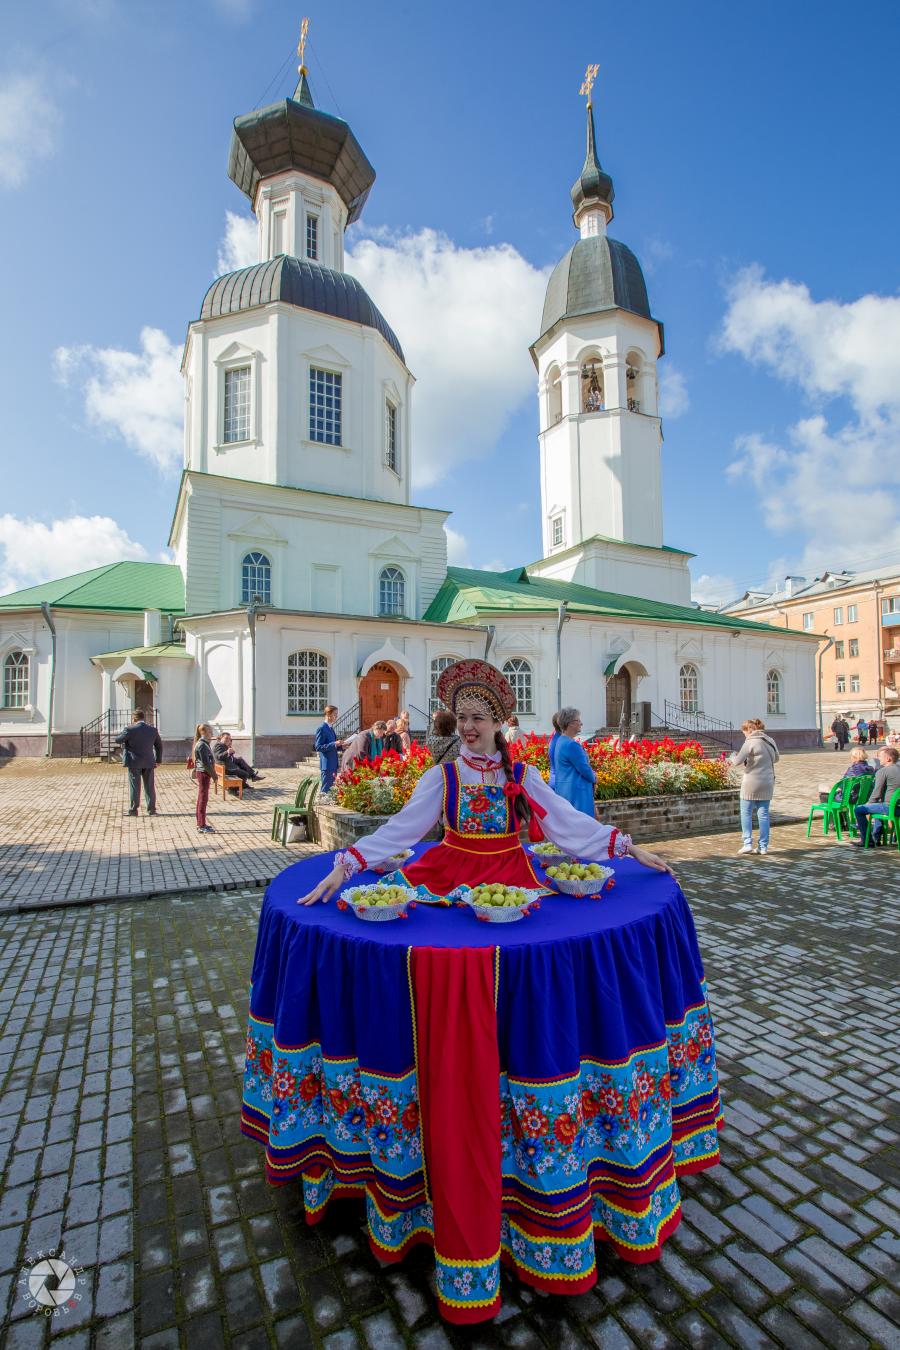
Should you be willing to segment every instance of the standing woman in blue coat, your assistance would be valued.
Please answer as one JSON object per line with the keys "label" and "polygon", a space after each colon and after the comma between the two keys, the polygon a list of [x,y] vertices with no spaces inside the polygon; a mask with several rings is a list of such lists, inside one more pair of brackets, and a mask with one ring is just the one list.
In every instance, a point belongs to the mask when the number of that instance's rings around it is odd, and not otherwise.
{"label": "standing woman in blue coat", "polygon": [[575,738],[582,729],[583,724],[579,710],[569,707],[560,710],[556,717],[556,723],[559,733],[554,745],[553,756],[555,771],[555,791],[577,809],[592,817],[594,816],[594,786],[596,777],[583,747]]}

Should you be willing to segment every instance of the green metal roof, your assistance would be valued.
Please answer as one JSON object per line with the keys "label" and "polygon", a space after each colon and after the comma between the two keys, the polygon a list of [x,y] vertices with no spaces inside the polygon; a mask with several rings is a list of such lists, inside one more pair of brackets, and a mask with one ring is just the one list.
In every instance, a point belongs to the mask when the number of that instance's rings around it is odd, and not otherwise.
{"label": "green metal roof", "polygon": [[529,576],[525,569],[514,569],[502,573],[450,567],[443,584],[423,617],[425,621],[439,622],[471,621],[498,613],[524,612],[553,613],[561,601],[566,601],[571,614],[592,614],[621,619],[649,620],[731,631],[739,630],[785,634],[784,629],[693,608],[597,590],[574,583]]}
{"label": "green metal roof", "polygon": [[57,608],[140,612],[149,609],[178,614],[184,613],[184,583],[180,568],[173,564],[123,561],[75,574],[67,577],[0,596],[0,609],[38,608],[45,602]]}
{"label": "green metal roof", "polygon": [[116,659],[123,660],[130,657],[138,664],[145,660],[159,658],[176,658],[194,661],[193,655],[187,652],[184,645],[179,643],[165,643],[154,645],[126,649],[98,654],[92,659],[96,660],[105,659]]}

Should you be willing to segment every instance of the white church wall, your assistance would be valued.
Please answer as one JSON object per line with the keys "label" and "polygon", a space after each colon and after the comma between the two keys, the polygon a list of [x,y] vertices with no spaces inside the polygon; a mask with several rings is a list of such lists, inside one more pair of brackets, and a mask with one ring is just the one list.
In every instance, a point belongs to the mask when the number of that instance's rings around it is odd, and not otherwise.
{"label": "white church wall", "polygon": [[585,545],[555,553],[527,568],[530,574],[555,580],[572,581],[603,591],[654,599],[666,603],[689,606],[691,601],[691,581],[687,556],[660,550],[628,549],[620,544],[592,541]]}

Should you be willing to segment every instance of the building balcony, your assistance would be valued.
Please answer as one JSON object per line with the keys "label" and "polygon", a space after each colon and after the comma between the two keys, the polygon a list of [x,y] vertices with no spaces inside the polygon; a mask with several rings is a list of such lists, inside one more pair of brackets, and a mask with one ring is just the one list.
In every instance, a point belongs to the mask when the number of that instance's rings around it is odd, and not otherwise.
{"label": "building balcony", "polygon": [[890,663],[900,663],[900,647],[895,647],[893,648],[885,649],[883,653],[885,662]]}

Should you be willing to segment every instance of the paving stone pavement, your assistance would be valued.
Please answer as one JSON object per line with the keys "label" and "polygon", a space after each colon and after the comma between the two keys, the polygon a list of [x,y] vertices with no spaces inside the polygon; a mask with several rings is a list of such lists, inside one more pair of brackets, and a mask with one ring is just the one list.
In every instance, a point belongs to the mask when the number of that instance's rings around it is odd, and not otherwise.
{"label": "paving stone pavement", "polygon": [[0,913],[31,905],[40,906],[124,895],[145,895],[199,888],[264,884],[309,848],[303,845],[279,846],[270,841],[272,804],[294,798],[300,775],[297,769],[266,769],[264,783],[245,790],[243,801],[211,795],[208,818],[217,833],[198,835],[195,817],[196,786],[183,764],[163,765],[157,770],[158,815],[127,816],[128,799],[127,774],[120,765],[24,759],[0,761]]}
{"label": "paving stone pavement", "polygon": [[[684,1219],[658,1264],[636,1267],[604,1252],[596,1290],[569,1300],[537,1297],[504,1275],[504,1308],[496,1323],[472,1329],[449,1329],[436,1315],[429,1255],[420,1249],[399,1266],[382,1271],[363,1242],[361,1209],[344,1201],[314,1230],[304,1223],[296,1185],[268,1187],[259,1146],[238,1133],[248,981],[262,891],[245,889],[0,916],[0,1309],[2,1350],[26,1350],[56,1342],[66,1350],[131,1350],[395,1347],[602,1347],[606,1350],[727,1347],[851,1350],[900,1346],[900,1173],[896,1086],[898,854],[884,850],[863,854],[777,827],[770,856],[737,858],[732,835],[685,839],[665,845],[695,910],[716,1021],[726,1121],[720,1167],[682,1181]],[[29,1311],[17,1284],[25,1259],[60,1243],[85,1272],[77,1309],[49,1324]]]}
{"label": "paving stone pavement", "polygon": [[[284,849],[270,842],[271,805],[292,798],[300,777],[297,769],[267,769],[265,784],[246,791],[243,802],[211,797],[210,819],[218,833],[210,836],[197,835],[194,814],[196,788],[184,766],[164,764],[157,772],[159,816],[127,818],[127,776],[121,766],[64,760],[0,759],[0,912],[105,897],[157,894],[210,886],[229,887],[264,883],[309,849],[300,844]],[[773,810],[775,819],[805,818],[809,802],[817,799],[817,782],[835,779],[847,756],[828,750],[785,754],[780,762]]]}

